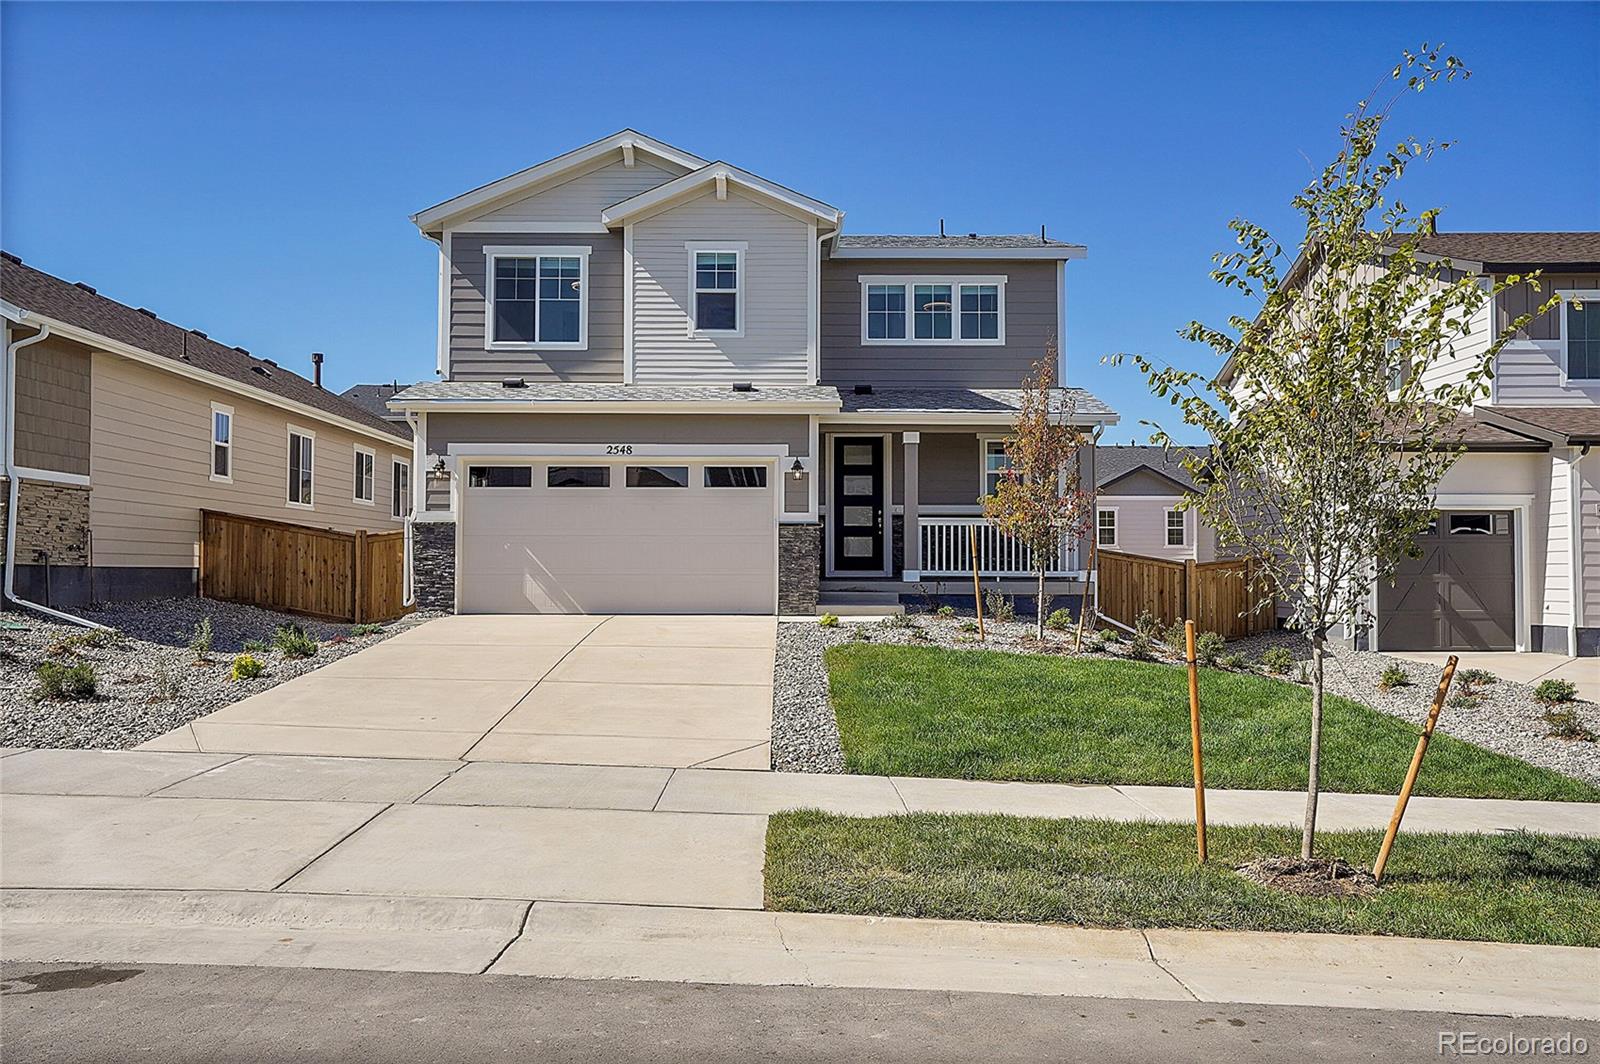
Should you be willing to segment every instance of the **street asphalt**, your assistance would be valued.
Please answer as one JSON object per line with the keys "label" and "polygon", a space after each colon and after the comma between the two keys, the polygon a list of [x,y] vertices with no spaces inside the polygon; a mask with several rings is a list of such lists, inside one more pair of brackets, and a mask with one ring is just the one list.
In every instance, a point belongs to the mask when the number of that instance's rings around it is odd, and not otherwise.
{"label": "street asphalt", "polygon": [[806,1061],[1025,1062],[1277,1062],[1296,1059],[1329,1063],[1455,1059],[1440,1035],[1460,1046],[1506,1037],[1584,1039],[1589,1053],[1600,1053],[1600,1023],[1393,1011],[935,992],[734,986],[274,968],[8,963],[0,966],[0,1054],[7,1064],[148,1062],[225,1064],[315,1061],[341,1064],[640,1061],[709,1063]]}

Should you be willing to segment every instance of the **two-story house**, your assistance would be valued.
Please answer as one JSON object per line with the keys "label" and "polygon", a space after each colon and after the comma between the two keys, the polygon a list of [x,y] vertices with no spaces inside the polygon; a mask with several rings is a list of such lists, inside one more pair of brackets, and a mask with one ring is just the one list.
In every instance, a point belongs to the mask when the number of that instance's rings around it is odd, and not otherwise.
{"label": "two-story house", "polygon": [[[970,527],[981,526],[980,498],[1005,464],[1000,442],[1017,411],[1019,385],[1035,361],[1063,349],[1066,265],[1085,249],[1043,236],[846,236],[842,209],[725,162],[710,161],[628,129],[419,212],[412,220],[439,251],[438,381],[407,388],[388,403],[412,424],[417,467],[413,576],[419,602],[465,612],[812,613],[828,579],[898,591],[971,574]],[[1025,555],[982,528],[978,564],[991,577],[1026,574]],[[1116,419],[1106,406],[1078,389],[1062,388],[1061,402],[1084,427]],[[1063,588],[1082,587],[1081,543],[1065,543],[1048,568]]]}
{"label": "two-story house", "polygon": [[[1392,584],[1380,583],[1369,605],[1376,619],[1371,630],[1353,634],[1354,643],[1376,650],[1522,650],[1589,656],[1600,654],[1600,457],[1590,453],[1600,441],[1600,232],[1484,232],[1435,234],[1423,240],[1422,251],[1449,262],[1450,270],[1489,280],[1541,270],[1541,292],[1514,286],[1483,305],[1465,336],[1429,368],[1424,384],[1456,382],[1509,323],[1559,293],[1562,304],[1534,319],[1497,354],[1490,387],[1461,427],[1465,452],[1446,475],[1435,494],[1440,517],[1400,567]],[[1231,366],[1218,380],[1231,381]]]}

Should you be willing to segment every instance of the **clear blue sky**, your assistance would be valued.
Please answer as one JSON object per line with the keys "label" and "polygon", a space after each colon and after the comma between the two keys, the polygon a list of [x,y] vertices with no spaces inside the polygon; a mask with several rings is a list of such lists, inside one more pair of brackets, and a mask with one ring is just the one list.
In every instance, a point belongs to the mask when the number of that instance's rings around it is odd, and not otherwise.
{"label": "clear blue sky", "polygon": [[1090,387],[1125,415],[1115,440],[1143,439],[1139,418],[1167,415],[1131,369],[1099,366],[1101,355],[1127,349],[1206,369],[1215,359],[1175,337],[1187,319],[1219,320],[1236,307],[1206,276],[1230,217],[1242,213],[1296,239],[1287,200],[1332,151],[1339,118],[1411,45],[1443,39],[1475,76],[1408,102],[1395,129],[1460,141],[1459,148],[1407,177],[1405,199],[1414,206],[1444,206],[1443,229],[1600,229],[1600,5],[982,5],[816,6],[5,4],[0,15],[0,240],[30,263],[307,372],[308,351],[326,350],[328,383],[431,377],[434,363],[436,256],[406,219],[414,211],[628,125],[710,158],[723,158],[846,209],[848,232],[931,233],[942,215],[953,232],[1037,231],[1089,245],[1089,259],[1068,265],[1070,382]]}

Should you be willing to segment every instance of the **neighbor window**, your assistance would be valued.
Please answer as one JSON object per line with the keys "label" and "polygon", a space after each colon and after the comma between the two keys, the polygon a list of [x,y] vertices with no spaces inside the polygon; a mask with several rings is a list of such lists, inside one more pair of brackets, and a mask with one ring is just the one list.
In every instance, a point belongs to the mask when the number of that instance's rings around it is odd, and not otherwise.
{"label": "neighbor window", "polygon": [[628,488],[687,488],[689,483],[688,466],[627,466],[626,470],[625,483]]}
{"label": "neighbor window", "polygon": [[551,488],[609,488],[609,467],[601,465],[595,466],[552,466],[547,468],[547,486]]}
{"label": "neighbor window", "polygon": [[287,500],[289,505],[310,508],[313,504],[314,433],[292,428],[288,429]]}
{"label": "neighbor window", "polygon": [[355,503],[372,504],[375,498],[375,452],[356,445],[354,452],[354,469],[353,486]]}
{"label": "neighbor window", "polygon": [[1183,547],[1186,543],[1186,530],[1185,511],[1175,508],[1166,510],[1166,545],[1170,547]]}
{"label": "neighbor window", "polygon": [[402,519],[411,512],[412,506],[410,483],[410,467],[408,462],[396,459],[392,461],[391,504],[392,517]]}
{"label": "neighbor window", "polygon": [[231,456],[232,435],[231,431],[233,412],[232,408],[221,404],[213,403],[211,407],[211,480],[230,481],[232,465]]}
{"label": "neighbor window", "polygon": [[694,298],[693,332],[711,332],[734,333],[740,331],[741,273],[741,253],[737,250],[692,250]]}
{"label": "neighbor window", "polygon": [[489,345],[582,348],[587,344],[586,327],[587,247],[539,249],[486,248],[491,280],[489,288]]}
{"label": "neighbor window", "polygon": [[947,343],[1000,344],[1004,342],[1004,277],[862,276],[862,342],[867,343]]}
{"label": "neighbor window", "polygon": [[994,495],[1001,480],[1005,475],[1010,466],[1005,450],[1004,440],[984,440],[983,469],[983,484],[985,496]]}
{"label": "neighbor window", "polygon": [[1574,380],[1600,380],[1600,292],[1566,293],[1568,301],[1563,308],[1567,377]]}
{"label": "neighbor window", "polygon": [[1117,542],[1117,511],[1113,509],[1100,509],[1097,514],[1097,545],[1104,547],[1115,547]]}
{"label": "neighbor window", "polygon": [[704,472],[704,483],[707,488],[765,488],[767,484],[767,469],[763,466],[706,466]]}
{"label": "neighbor window", "polygon": [[525,488],[532,486],[532,467],[527,465],[499,466],[469,466],[468,475],[468,486],[475,488]]}

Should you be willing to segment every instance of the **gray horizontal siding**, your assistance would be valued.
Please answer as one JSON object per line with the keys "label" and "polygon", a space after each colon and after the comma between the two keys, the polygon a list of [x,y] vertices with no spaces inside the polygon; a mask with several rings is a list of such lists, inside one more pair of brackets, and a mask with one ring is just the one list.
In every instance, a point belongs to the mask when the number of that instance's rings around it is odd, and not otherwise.
{"label": "gray horizontal siding", "polygon": [[[456,233],[451,236],[449,322],[450,378],[456,380],[498,380],[509,375],[542,382],[621,382],[623,378],[623,286],[621,237],[613,234],[484,234]],[[485,350],[486,272],[484,246],[591,246],[589,265],[588,351],[513,352]]]}
{"label": "gray horizontal siding", "polygon": [[[822,263],[821,338],[821,383],[1017,388],[1057,335],[1056,263],[1052,261],[828,259]],[[1006,275],[1006,344],[1002,346],[942,346],[938,345],[866,346],[861,345],[861,287],[857,277],[867,275]]]}

